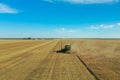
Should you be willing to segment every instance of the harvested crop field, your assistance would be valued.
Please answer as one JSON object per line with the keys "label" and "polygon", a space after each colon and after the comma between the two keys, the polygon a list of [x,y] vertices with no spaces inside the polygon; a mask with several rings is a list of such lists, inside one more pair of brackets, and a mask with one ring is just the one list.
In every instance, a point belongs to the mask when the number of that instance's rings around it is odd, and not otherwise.
{"label": "harvested crop field", "polygon": [[[120,80],[120,40],[108,40],[88,39],[55,39],[53,40],[0,40],[0,80]],[[62,45],[62,48],[64,48],[65,44],[70,44],[72,45],[72,49],[70,54],[58,53],[56,51],[60,50]]]}

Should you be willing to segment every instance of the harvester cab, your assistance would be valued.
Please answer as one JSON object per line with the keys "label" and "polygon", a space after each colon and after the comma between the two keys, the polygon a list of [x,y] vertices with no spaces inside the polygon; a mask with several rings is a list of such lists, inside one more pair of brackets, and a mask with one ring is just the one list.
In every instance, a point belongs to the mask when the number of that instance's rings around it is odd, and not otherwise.
{"label": "harvester cab", "polygon": [[71,50],[71,45],[65,45],[65,46],[64,50],[67,51]]}

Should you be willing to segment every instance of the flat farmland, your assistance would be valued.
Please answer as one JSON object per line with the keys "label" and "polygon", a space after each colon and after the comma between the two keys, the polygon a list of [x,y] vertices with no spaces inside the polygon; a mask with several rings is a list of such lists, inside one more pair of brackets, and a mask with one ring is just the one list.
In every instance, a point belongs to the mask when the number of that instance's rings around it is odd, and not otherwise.
{"label": "flat farmland", "polygon": [[[88,39],[55,39],[53,40],[0,40],[0,80],[120,80],[120,40],[108,40]],[[66,44],[70,44],[72,45],[72,49],[70,54],[56,53],[56,51],[60,50],[62,46],[63,49],[65,45]]]}

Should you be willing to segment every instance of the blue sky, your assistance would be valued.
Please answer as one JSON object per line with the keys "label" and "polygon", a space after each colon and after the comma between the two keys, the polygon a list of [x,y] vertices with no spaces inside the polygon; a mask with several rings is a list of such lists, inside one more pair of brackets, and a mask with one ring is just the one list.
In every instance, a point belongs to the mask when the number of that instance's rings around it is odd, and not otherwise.
{"label": "blue sky", "polygon": [[0,0],[0,38],[4,38],[8,37],[10,38],[15,37],[13,38],[33,37],[38,38],[36,37],[47,38],[120,38],[120,1],[118,0],[11,0]]}

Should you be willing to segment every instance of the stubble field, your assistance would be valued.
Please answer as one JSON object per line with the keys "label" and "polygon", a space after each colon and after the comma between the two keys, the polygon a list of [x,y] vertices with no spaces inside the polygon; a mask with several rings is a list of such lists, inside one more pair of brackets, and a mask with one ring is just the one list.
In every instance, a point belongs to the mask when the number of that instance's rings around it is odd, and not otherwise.
{"label": "stubble field", "polygon": [[[55,39],[53,40],[0,40],[0,80],[120,80],[120,40],[108,40],[88,39]],[[70,44],[72,45],[72,49],[70,54],[56,53],[56,51],[61,49],[61,45],[63,49],[65,44]]]}

